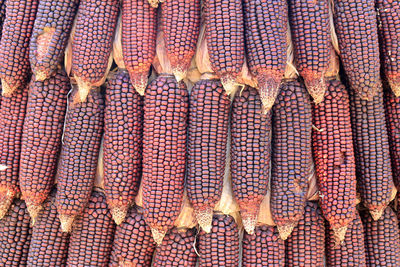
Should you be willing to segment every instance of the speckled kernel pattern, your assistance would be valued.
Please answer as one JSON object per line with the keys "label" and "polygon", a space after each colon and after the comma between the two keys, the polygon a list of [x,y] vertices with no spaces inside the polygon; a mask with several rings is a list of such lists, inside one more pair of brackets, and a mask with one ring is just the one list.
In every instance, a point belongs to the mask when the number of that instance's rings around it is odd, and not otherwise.
{"label": "speckled kernel pattern", "polygon": [[341,58],[345,72],[348,78],[352,90],[355,90],[363,100],[372,100],[381,87],[380,74],[379,45],[378,36],[377,21],[375,9],[375,1],[365,0],[334,0],[334,18],[335,28],[338,40]]}
{"label": "speckled kernel pattern", "polygon": [[324,267],[325,233],[324,219],[320,210],[316,202],[306,202],[304,217],[300,220],[298,224],[294,229],[290,237],[285,241],[286,253],[285,266],[289,267],[296,266]]}
{"label": "speckled kernel pattern", "polygon": [[285,242],[280,238],[276,227],[264,225],[256,227],[254,235],[251,235],[245,232],[243,238],[242,244],[243,248],[242,257],[242,267],[260,267],[262,266],[267,267],[285,267]]}
{"label": "speckled kernel pattern", "polygon": [[153,267],[177,267],[181,266],[190,267],[195,267],[197,260],[197,255],[195,249],[196,237],[197,231],[195,228],[191,229],[182,229],[172,228],[168,233],[163,240],[162,244],[156,248],[156,255],[153,262]]}
{"label": "speckled kernel pattern", "polygon": [[6,6],[5,4],[6,0],[0,0],[0,40],[2,36],[2,30],[5,19],[6,11]]}
{"label": "speckled kernel pattern", "polygon": [[2,233],[0,236],[0,265],[10,267],[18,267],[26,265],[28,254],[32,230],[30,227],[30,217],[24,201],[17,199],[15,199],[10,208],[7,214],[0,222],[0,232]]}
{"label": "speckled kernel pattern", "polygon": [[238,228],[234,218],[229,215],[219,214],[213,216],[212,228],[210,233],[206,233],[202,230],[200,231],[198,239],[199,265],[201,267],[221,266],[234,267],[239,265],[239,237]]}
{"label": "speckled kernel pattern", "polygon": [[318,184],[321,198],[319,200],[324,217],[329,221],[331,227],[335,229],[347,226],[354,219],[356,202],[356,171],[352,135],[349,98],[348,93],[344,85],[338,80],[330,80],[325,83],[327,88],[324,100],[318,105],[313,104],[313,124],[315,127],[312,132],[312,145]]}
{"label": "speckled kernel pattern", "polygon": [[378,221],[374,221],[370,214],[366,213],[361,213],[361,217],[363,222],[365,234],[366,262],[368,266],[384,266],[391,267],[398,266],[400,259],[400,239],[397,216],[390,207],[387,207],[382,216]]}
{"label": "speckled kernel pattern", "polygon": [[362,266],[366,266],[365,250],[364,241],[364,230],[360,216],[357,210],[355,218],[348,226],[348,229],[346,233],[345,238],[342,243],[337,243],[335,235],[332,229],[330,229],[328,224],[326,224],[326,237],[325,242],[326,254],[326,266],[331,267],[335,267],[339,266],[346,267]]}
{"label": "speckled kernel pattern", "polygon": [[67,266],[108,266],[113,242],[115,226],[105,200],[104,193],[93,191],[89,202],[82,216],[77,221],[71,234],[68,252]]}

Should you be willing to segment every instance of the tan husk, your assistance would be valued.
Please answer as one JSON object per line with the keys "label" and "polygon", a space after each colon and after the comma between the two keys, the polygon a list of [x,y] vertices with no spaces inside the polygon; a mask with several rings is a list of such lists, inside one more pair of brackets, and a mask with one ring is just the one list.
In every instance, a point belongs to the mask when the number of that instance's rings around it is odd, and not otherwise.
{"label": "tan husk", "polygon": [[64,60],[64,64],[65,70],[68,76],[71,77],[72,63],[72,40],[74,39],[76,28],[76,24],[77,18],[75,17],[68,42],[67,46],[65,50]]}
{"label": "tan husk", "polygon": [[112,52],[114,60],[117,65],[119,69],[126,69],[123,58],[122,45],[122,29],[121,24],[122,19],[120,14],[117,24],[117,27],[115,33],[113,44],[113,52]]}
{"label": "tan husk", "polygon": [[200,32],[197,44],[196,53],[194,59],[195,57],[195,62],[198,70],[201,74],[206,73],[213,73],[210,60],[209,59],[209,55],[207,46],[207,42],[205,34],[205,24],[204,21],[201,25]]}

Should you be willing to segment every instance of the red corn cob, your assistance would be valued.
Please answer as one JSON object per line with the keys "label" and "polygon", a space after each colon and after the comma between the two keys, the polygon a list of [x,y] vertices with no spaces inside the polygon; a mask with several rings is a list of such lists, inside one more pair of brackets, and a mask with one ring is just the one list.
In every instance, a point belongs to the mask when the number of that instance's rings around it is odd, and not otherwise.
{"label": "red corn cob", "polygon": [[30,215],[34,221],[40,210],[42,205],[54,184],[54,179],[57,169],[57,162],[61,146],[61,141],[67,104],[67,95],[71,88],[70,82],[64,70],[58,70],[56,74],[43,82],[32,80],[29,87],[29,96],[23,129],[21,155],[19,177],[19,181],[23,197],[25,199]]}
{"label": "red corn cob", "polygon": [[14,197],[20,190],[18,181],[20,156],[21,150],[21,143],[27,100],[28,102],[28,88],[26,87],[13,93],[11,96],[3,96],[1,101],[0,116],[0,198],[0,219],[4,217]]}
{"label": "red corn cob", "polygon": [[[148,82],[147,77],[152,63],[156,54],[157,21],[157,10],[151,7],[147,0],[122,0],[122,44],[123,58],[126,68],[130,75],[131,81],[135,89],[143,96]],[[176,1],[167,1],[171,3]]]}
{"label": "red corn cob", "polygon": [[363,100],[372,100],[380,89],[381,85],[380,77],[379,46],[376,14],[375,9],[375,1],[367,0],[334,0],[334,22],[340,50],[341,57],[344,69],[349,81],[351,89],[356,91]]}
{"label": "red corn cob", "polygon": [[319,200],[322,212],[329,223],[335,234],[338,241],[342,241],[345,237],[347,225],[353,221],[356,209],[356,170],[353,145],[350,112],[350,106],[348,93],[345,87],[337,80],[330,80],[326,82],[326,89],[324,101],[317,105],[313,105],[313,125],[317,128],[312,131],[313,147],[313,152],[318,182],[318,186],[321,196]]}
{"label": "red corn cob", "polygon": [[388,267],[393,266],[398,266],[400,261],[400,238],[398,225],[398,221],[394,212],[390,207],[387,207],[379,220],[375,220],[367,213],[361,213],[361,217],[363,221],[365,236],[366,260],[368,266],[386,266]]}
{"label": "red corn cob", "polygon": [[124,219],[128,208],[132,203],[138,192],[141,174],[142,162],[142,146],[143,124],[143,100],[141,96],[137,94],[130,82],[129,74],[125,70],[117,72],[109,81],[106,92],[106,100],[103,150],[105,194],[115,222],[119,225]]}
{"label": "red corn cob", "polygon": [[195,250],[196,236],[196,229],[182,229],[172,228],[169,232],[165,237],[161,245],[157,247],[156,251],[156,255],[153,262],[153,267],[170,267],[175,266],[196,267],[197,257]]}
{"label": "red corn cob", "polygon": [[210,233],[207,233],[202,230],[199,235],[198,245],[199,257],[199,267],[205,267],[218,266],[233,267],[239,265],[239,235],[237,226],[235,220],[229,215],[218,214],[213,217],[212,227]]}
{"label": "red corn cob", "polygon": [[6,12],[6,0],[0,0],[0,39],[1,41],[2,33],[3,23],[4,23]]}
{"label": "red corn cob", "polygon": [[58,172],[57,208],[61,222],[62,231],[70,232],[74,218],[82,213],[90,197],[94,181],[103,128],[103,116],[104,102],[101,95],[95,90],[91,91],[86,102],[78,103],[73,100],[78,91],[74,90],[70,97],[70,102],[65,122],[65,128],[63,140],[63,146],[60,158],[60,166]]}
{"label": "red corn cob", "polygon": [[207,46],[210,58],[211,66],[214,72],[219,76],[224,87],[228,95],[232,93],[235,89],[235,81],[240,72],[244,62],[245,51],[244,50],[244,30],[242,4],[242,0],[205,0],[204,5],[206,28],[206,32]]}
{"label": "red corn cob", "polygon": [[261,226],[256,226],[254,235],[251,235],[245,232],[243,237],[243,241],[242,264],[243,267],[255,267],[260,266],[281,267],[285,266],[285,246],[284,241],[280,239],[279,234],[276,228],[271,226],[263,225]]}
{"label": "red corn cob", "polygon": [[110,58],[110,54],[112,49],[113,38],[118,18],[119,6],[119,0],[113,0],[101,1],[93,0],[80,0],[77,16],[74,37],[72,41],[72,72],[79,86],[78,95],[82,103],[85,100],[92,86],[99,86],[101,81],[107,70]]}
{"label": "red corn cob", "polygon": [[308,201],[305,207],[304,217],[300,220],[298,224],[294,229],[292,235],[285,241],[286,249],[286,259],[285,266],[289,267],[294,266],[324,267],[324,251],[325,233],[324,220],[321,211],[316,203]]}
{"label": "red corn cob", "polygon": [[400,15],[400,2],[395,0],[376,0],[376,7],[378,10],[378,22],[380,37],[381,59],[382,59],[383,71],[389,83],[392,90],[397,97],[400,96],[400,25],[399,21]]}
{"label": "red corn cob", "polygon": [[249,68],[251,72],[257,79],[261,100],[266,111],[271,109],[279,92],[279,88],[285,71],[287,56],[286,52],[287,46],[287,27],[288,13],[286,0],[276,0],[272,1],[266,0],[243,0],[244,10],[245,31],[246,43],[246,50]]}
{"label": "red corn cob", "polygon": [[164,38],[167,56],[168,57],[174,74],[178,82],[185,77],[191,62],[191,60],[195,53],[196,45],[200,30],[200,0],[181,0],[179,1],[165,1],[161,6],[161,25],[163,26]]}
{"label": "red corn cob", "polygon": [[186,153],[186,146],[188,103],[188,93],[183,82],[177,83],[174,77],[168,76],[160,76],[151,83],[147,89],[144,110],[143,168],[143,200],[144,218],[151,228],[155,242],[160,244],[165,234],[173,225],[180,212],[183,197]]}
{"label": "red corn cob", "polygon": [[150,228],[145,221],[142,214],[137,211],[135,207],[132,207],[128,212],[124,222],[117,226],[111,255],[110,266],[115,267],[120,266],[122,267],[151,266],[152,258],[156,245],[152,237],[152,234]]}
{"label": "red corn cob", "polygon": [[385,116],[382,87],[380,87],[377,93],[371,101],[362,100],[359,95],[350,90],[350,105],[352,124],[354,147],[356,160],[357,182],[357,188],[361,196],[364,206],[368,208],[374,219],[378,220],[388,204],[390,200],[393,183],[387,129],[385,123]]}
{"label": "red corn cob", "polygon": [[11,95],[16,90],[25,87],[29,80],[30,76],[29,55],[29,42],[31,35],[39,0],[6,0],[6,17],[3,26],[2,35],[0,43],[0,76],[3,90],[3,94]]}
{"label": "red corn cob", "polygon": [[225,169],[226,157],[226,150],[228,134],[229,120],[229,111],[230,101],[221,84],[218,80],[199,80],[192,89],[190,97],[188,147],[188,174],[186,179],[188,196],[193,206],[196,217],[199,224],[206,232],[210,231],[212,220],[213,210],[215,206],[220,199],[222,192]]}
{"label": "red corn cob", "polygon": [[0,263],[1,266],[14,267],[26,266],[32,230],[30,227],[30,218],[24,201],[17,199],[12,203],[10,209],[6,216],[0,221],[0,256],[1,254]]}
{"label": "red corn cob", "polygon": [[57,70],[58,65],[62,63],[64,52],[72,27],[75,15],[79,4],[79,0],[40,0],[31,38],[29,50],[29,57],[32,69],[36,80],[42,81],[51,77]]}
{"label": "red corn cob", "polygon": [[297,223],[303,216],[307,189],[309,172],[312,161],[311,139],[312,115],[311,106],[307,92],[304,86],[299,82],[295,80],[283,83],[275,105],[273,109],[272,126],[273,124],[272,147],[271,197],[271,209],[272,217],[278,228],[281,238],[284,240],[288,237]]}
{"label": "red corn cob", "polygon": [[106,201],[103,193],[99,192],[93,191],[89,203],[82,216],[78,219],[74,228],[71,234],[68,252],[67,266],[108,266],[110,256],[112,247],[115,227],[111,214],[107,208]]}
{"label": "red corn cob", "polygon": [[232,105],[231,130],[231,171],[232,187],[235,198],[239,205],[245,230],[249,233],[253,235],[256,224],[261,202],[262,202],[267,192],[270,168],[270,145],[271,123],[271,112],[264,114],[261,112],[262,108],[260,97],[256,89],[247,86],[244,90],[236,94]]}

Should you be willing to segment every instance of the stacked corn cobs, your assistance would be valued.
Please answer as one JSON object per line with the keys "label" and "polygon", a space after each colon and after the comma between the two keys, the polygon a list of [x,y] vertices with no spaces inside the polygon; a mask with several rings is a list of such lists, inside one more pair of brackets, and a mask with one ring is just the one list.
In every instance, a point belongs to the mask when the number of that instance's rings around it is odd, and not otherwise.
{"label": "stacked corn cobs", "polygon": [[394,0],[123,0],[0,0],[0,77],[1,81],[0,116],[0,266],[240,266],[400,266],[399,197],[395,195],[400,186],[400,2]]}

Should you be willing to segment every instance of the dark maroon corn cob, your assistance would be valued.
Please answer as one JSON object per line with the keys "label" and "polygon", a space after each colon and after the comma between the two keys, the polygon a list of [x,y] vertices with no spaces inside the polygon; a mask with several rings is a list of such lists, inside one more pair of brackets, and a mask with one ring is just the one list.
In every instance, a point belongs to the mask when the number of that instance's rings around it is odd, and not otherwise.
{"label": "dark maroon corn cob", "polygon": [[251,235],[246,232],[244,234],[242,244],[243,249],[242,256],[242,267],[259,267],[263,266],[278,267],[285,267],[285,245],[284,241],[280,238],[276,227],[264,225],[256,227],[253,235]]}
{"label": "dark maroon corn cob", "polygon": [[63,231],[70,232],[73,220],[76,216],[81,215],[90,197],[94,181],[103,128],[103,119],[104,101],[101,94],[96,90],[91,91],[86,101],[81,103],[73,101],[78,91],[74,90],[70,97],[70,101],[65,122],[65,127],[62,151],[60,157],[60,166],[58,170],[57,201],[57,207]]}
{"label": "dark maroon corn cob", "polygon": [[230,152],[231,156],[231,171],[232,187],[235,198],[239,205],[244,227],[247,232],[252,234],[256,225],[261,202],[262,202],[267,192],[270,168],[270,138],[272,125],[271,124],[271,112],[264,114],[262,111],[262,105],[259,94],[255,88],[247,87],[242,91],[237,93],[232,104],[231,121],[231,148]]}
{"label": "dark maroon corn cob", "polygon": [[142,149],[143,127],[143,99],[135,90],[130,81],[129,74],[124,70],[119,70],[108,82],[106,93],[106,103],[104,118],[105,123],[104,128],[103,156],[104,164],[104,184],[107,203],[110,208],[115,222],[119,225],[124,219],[128,208],[132,203],[138,192],[142,170]]}
{"label": "dark maroon corn cob", "polygon": [[186,180],[186,186],[189,199],[192,203],[197,220],[202,228],[208,233],[211,227],[213,210],[215,206],[220,199],[222,192],[226,160],[226,150],[228,135],[230,101],[219,80],[199,80],[192,89],[190,97],[188,140],[188,172]]}
{"label": "dark maroon corn cob", "polygon": [[6,0],[0,0],[0,40],[1,40],[3,24],[4,24],[6,12]]}
{"label": "dark maroon corn cob", "polygon": [[24,122],[22,140],[22,147],[20,161],[19,181],[23,198],[25,199],[30,215],[34,221],[39,212],[43,203],[48,196],[54,184],[54,180],[57,169],[57,162],[61,147],[61,141],[67,104],[67,94],[71,89],[71,85],[66,73],[62,70],[58,70],[56,74],[43,82],[32,80],[29,86],[29,97],[26,112],[26,117]]}

